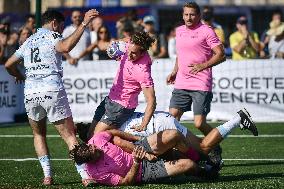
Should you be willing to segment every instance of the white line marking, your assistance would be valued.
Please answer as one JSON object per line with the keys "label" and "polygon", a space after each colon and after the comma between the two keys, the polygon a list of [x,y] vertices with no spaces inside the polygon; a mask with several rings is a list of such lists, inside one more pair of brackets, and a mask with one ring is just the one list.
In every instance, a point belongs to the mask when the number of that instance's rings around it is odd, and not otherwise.
{"label": "white line marking", "polygon": [[225,161],[284,161],[284,159],[222,159]]}
{"label": "white line marking", "polygon": [[[225,161],[284,161],[284,159],[222,159]],[[0,159],[0,161],[38,161],[38,159],[36,158],[25,158],[21,159]],[[71,159],[67,159],[61,158],[63,159],[58,158],[60,159],[50,159],[53,161],[71,161]]]}
{"label": "white line marking", "polygon": [[[284,134],[275,134],[269,135],[263,134],[265,135],[252,136],[254,135],[229,135],[228,138],[283,138],[284,136]],[[33,135],[0,135],[0,138],[33,138]],[[47,138],[61,138],[61,136],[59,135],[47,135]],[[204,137],[204,135],[195,135],[199,137]]]}
{"label": "white line marking", "polygon": [[[284,134],[275,134],[267,135],[269,134],[266,134],[262,135],[255,136],[251,135],[230,135],[227,137],[232,138],[280,138],[284,137]],[[204,137],[204,135],[196,135],[199,137]]]}
{"label": "white line marking", "polygon": [[[264,134],[264,135],[255,136],[251,135],[230,135],[227,137],[232,138],[280,138],[284,137],[284,134],[276,134],[268,135]],[[0,135],[0,138],[33,138],[33,135]],[[59,135],[47,135],[47,138],[61,138],[61,136]],[[199,137],[204,137],[204,135],[196,135]]]}

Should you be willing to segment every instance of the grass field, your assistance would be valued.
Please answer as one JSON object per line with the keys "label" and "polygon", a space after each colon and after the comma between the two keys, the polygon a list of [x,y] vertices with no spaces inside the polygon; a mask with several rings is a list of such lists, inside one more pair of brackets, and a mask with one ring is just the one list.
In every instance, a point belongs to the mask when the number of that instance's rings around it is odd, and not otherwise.
{"label": "grass field", "polygon": [[[161,188],[165,189],[170,188],[208,188],[212,189],[223,188],[233,189],[238,188],[257,188],[262,189],[275,188],[280,189],[284,188],[284,123],[260,123],[257,124],[260,136],[252,138],[249,132],[243,132],[237,129],[232,133],[231,137],[227,138],[222,144],[224,161],[225,165],[221,171],[221,175],[219,179],[215,181],[206,181],[191,177],[182,176],[172,179],[167,179],[166,183],[154,184],[147,184],[124,188]],[[36,156],[34,151],[32,133],[30,128],[24,123],[19,125],[5,125],[0,128],[0,188],[6,189],[11,188],[48,188],[41,185],[42,171],[38,161],[35,161]],[[80,178],[76,171],[72,161],[68,160],[68,154],[67,149],[61,138],[53,135],[57,134],[53,127],[49,125],[48,130],[48,144],[50,147],[50,152],[53,159],[52,162],[55,184],[49,188],[83,188],[80,181]],[[195,133],[200,134],[193,128],[192,124],[185,124]],[[102,185],[96,188],[104,188]]]}

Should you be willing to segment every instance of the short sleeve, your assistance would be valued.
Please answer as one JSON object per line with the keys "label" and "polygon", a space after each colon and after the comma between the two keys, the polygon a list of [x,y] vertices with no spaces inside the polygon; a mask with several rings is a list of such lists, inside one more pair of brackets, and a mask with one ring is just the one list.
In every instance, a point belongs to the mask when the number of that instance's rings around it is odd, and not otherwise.
{"label": "short sleeve", "polygon": [[97,182],[101,184],[113,186],[117,186],[119,183],[121,179],[121,176],[116,174],[111,173],[107,173],[109,174],[101,175],[99,179],[96,179]]}
{"label": "short sleeve", "polygon": [[222,44],[218,37],[217,36],[215,32],[212,28],[208,28],[207,32],[206,41],[209,47],[212,49],[217,46],[221,44]]}
{"label": "short sleeve", "polygon": [[52,32],[51,37],[52,44],[55,46],[59,41],[63,40],[63,36],[60,34],[56,32]]}

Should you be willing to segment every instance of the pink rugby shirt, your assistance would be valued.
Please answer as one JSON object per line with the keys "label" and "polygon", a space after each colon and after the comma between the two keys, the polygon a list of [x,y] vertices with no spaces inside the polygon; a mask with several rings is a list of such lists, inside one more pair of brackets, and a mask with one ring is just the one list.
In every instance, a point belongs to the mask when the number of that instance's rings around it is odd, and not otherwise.
{"label": "pink rugby shirt", "polygon": [[195,75],[189,73],[190,69],[189,64],[200,64],[205,62],[209,60],[213,55],[212,49],[218,45],[222,44],[214,31],[210,26],[200,23],[194,28],[190,29],[183,25],[176,29],[176,46],[178,62],[178,71],[174,87],[177,89],[198,90],[203,91],[212,91],[212,68],[206,69],[200,72]]}
{"label": "pink rugby shirt", "polygon": [[[88,144],[95,144],[97,148],[101,149],[105,153],[101,157],[96,163],[87,163],[86,168],[91,177],[101,184],[114,186],[118,185],[121,178],[126,176],[132,166],[133,162],[133,156],[130,154],[124,151],[119,147],[109,142],[112,137],[108,132],[99,132],[92,137],[88,142]],[[142,164],[140,164],[136,178],[136,182],[141,182],[142,176]]]}
{"label": "pink rugby shirt", "polygon": [[[112,88],[110,89],[109,98],[114,101],[126,108],[132,109],[138,107],[138,96],[142,90],[142,88],[146,88],[154,86],[153,80],[151,76],[151,69],[152,61],[147,51],[141,58],[134,62],[128,60],[127,51],[122,58],[120,62],[120,66],[114,81]],[[130,47],[128,43],[127,48]]]}

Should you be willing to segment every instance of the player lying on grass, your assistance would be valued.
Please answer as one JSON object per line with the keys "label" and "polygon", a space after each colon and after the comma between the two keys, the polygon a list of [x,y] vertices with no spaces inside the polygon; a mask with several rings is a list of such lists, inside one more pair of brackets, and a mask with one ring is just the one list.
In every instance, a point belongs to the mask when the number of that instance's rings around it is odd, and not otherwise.
{"label": "player lying on grass", "polygon": [[[158,132],[163,131],[167,129],[176,129],[182,133],[186,140],[193,149],[191,150],[190,157],[193,161],[198,161],[200,157],[196,150],[200,153],[207,155],[208,154],[211,161],[216,165],[220,164],[222,159],[219,152],[215,152],[216,148],[215,148],[209,153],[207,146],[209,145],[207,140],[203,140],[190,132],[187,128],[182,125],[174,118],[170,114],[166,112],[156,112],[149,123],[146,130],[138,132],[133,129],[135,125],[139,125],[142,122],[144,114],[143,113],[135,112],[133,116],[124,123],[119,129],[120,130],[133,135],[146,137]],[[227,130],[231,127],[237,126],[241,124],[241,128],[244,128],[246,126],[245,117],[250,121],[248,112],[245,109],[238,112],[239,115],[237,115],[231,120],[224,124],[225,129],[220,130],[220,134],[225,132],[222,130],[228,129]],[[89,137],[93,131],[88,130],[88,125],[77,124],[77,130],[81,139],[86,143],[90,137]],[[116,137],[115,143],[124,149],[131,144],[123,139],[117,139]],[[254,136],[258,134],[256,127],[252,126],[247,128],[253,132]],[[90,132],[87,134],[85,133]]]}
{"label": "player lying on grass", "polygon": [[[174,148],[186,155],[190,147],[185,137],[177,129],[167,129],[151,135],[146,138],[142,138],[138,136],[134,136],[118,130],[112,130],[96,133],[88,142],[88,144],[83,143],[75,147],[71,152],[71,157],[78,163],[87,163],[86,165],[87,170],[93,179],[100,184],[111,185],[130,185],[135,183],[156,181],[157,179],[182,174],[184,173],[197,176],[215,176],[218,172],[210,166],[203,168],[199,167],[195,162],[187,158],[181,158],[174,160],[165,161],[159,158],[155,161],[151,162],[145,159],[146,153],[147,151],[156,155],[160,155],[164,153],[168,150]],[[207,153],[217,145],[235,128],[239,126],[243,129],[249,129],[254,135],[258,135],[256,126],[255,126],[246,110],[240,110],[238,116],[212,130],[199,144],[201,150],[205,153]],[[128,149],[133,148],[132,155],[113,143],[114,136],[117,137],[121,137],[127,140],[140,140],[137,145],[128,146]],[[175,119],[169,116],[168,117]]]}

